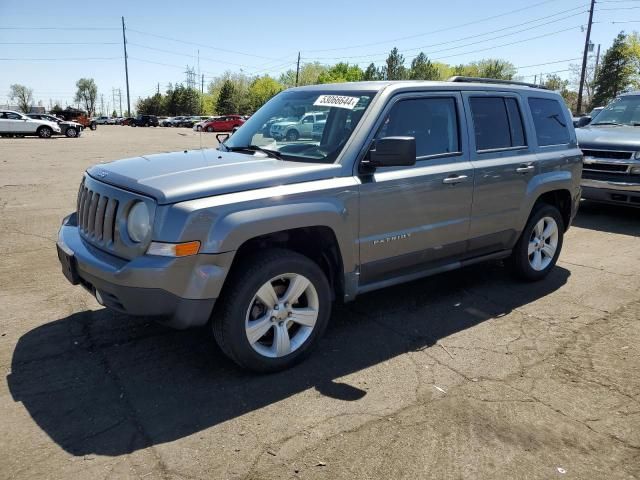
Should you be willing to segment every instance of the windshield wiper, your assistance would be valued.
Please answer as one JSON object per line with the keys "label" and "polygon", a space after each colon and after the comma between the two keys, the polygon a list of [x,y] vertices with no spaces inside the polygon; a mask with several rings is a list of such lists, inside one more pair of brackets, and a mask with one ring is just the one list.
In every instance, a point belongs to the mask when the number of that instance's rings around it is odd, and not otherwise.
{"label": "windshield wiper", "polygon": [[254,152],[258,151],[266,154],[267,156],[281,160],[283,160],[282,155],[278,152],[273,150],[265,149],[259,146],[255,145],[251,145],[239,147],[229,147],[225,145],[226,150],[232,152],[245,151]]}

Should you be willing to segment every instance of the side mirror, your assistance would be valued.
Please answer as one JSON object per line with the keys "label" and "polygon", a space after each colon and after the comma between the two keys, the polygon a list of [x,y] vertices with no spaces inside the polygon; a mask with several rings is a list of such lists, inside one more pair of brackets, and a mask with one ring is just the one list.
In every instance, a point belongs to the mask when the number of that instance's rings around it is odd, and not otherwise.
{"label": "side mirror", "polygon": [[576,127],[579,128],[583,127],[587,125],[591,122],[591,116],[583,116],[578,119]]}
{"label": "side mirror", "polygon": [[397,136],[382,138],[376,141],[374,146],[369,152],[369,165],[375,167],[410,166],[416,164],[416,142],[414,137]]}

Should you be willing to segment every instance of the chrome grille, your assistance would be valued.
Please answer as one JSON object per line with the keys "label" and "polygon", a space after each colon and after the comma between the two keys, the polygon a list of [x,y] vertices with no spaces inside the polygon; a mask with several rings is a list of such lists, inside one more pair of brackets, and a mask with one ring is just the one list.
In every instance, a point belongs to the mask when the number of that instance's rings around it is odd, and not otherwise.
{"label": "chrome grille", "polygon": [[117,216],[119,201],[93,191],[85,186],[83,181],[79,192],[77,212],[78,220],[78,225],[82,234],[93,242],[106,246],[110,246],[114,242],[115,224]]}

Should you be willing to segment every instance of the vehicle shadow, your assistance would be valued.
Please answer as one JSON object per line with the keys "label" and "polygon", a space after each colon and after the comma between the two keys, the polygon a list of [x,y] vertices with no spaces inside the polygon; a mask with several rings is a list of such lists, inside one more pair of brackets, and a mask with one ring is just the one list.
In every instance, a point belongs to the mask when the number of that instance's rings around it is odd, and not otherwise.
{"label": "vehicle shadow", "polygon": [[640,208],[612,205],[594,202],[585,201],[583,200],[580,205],[577,216],[574,218],[573,225],[578,227],[605,232],[634,236],[640,236]]}
{"label": "vehicle shadow", "polygon": [[559,289],[567,282],[570,272],[558,266],[544,283],[528,284],[514,282],[499,263],[488,263],[364,295],[352,303],[335,307],[327,333],[312,356],[293,369],[272,375],[256,375],[239,370],[219,352],[203,330],[172,331],[145,319],[115,314],[105,310],[80,312],[35,328],[20,338],[13,354],[11,372],[6,379],[13,399],[22,403],[37,424],[63,449],[75,456],[91,454],[115,456],[179,439],[269,405],[312,387],[327,396],[345,401],[358,401],[368,392],[335,380],[341,377],[362,370],[408,352],[426,348],[443,338],[509,312]]}

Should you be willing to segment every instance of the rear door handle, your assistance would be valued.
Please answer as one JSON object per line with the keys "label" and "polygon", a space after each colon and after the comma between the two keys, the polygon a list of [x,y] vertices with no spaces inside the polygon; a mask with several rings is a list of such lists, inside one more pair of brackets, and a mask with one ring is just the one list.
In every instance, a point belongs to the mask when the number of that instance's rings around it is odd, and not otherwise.
{"label": "rear door handle", "polygon": [[519,173],[524,174],[532,172],[535,170],[535,166],[533,165],[522,165],[516,169],[516,172]]}
{"label": "rear door handle", "polygon": [[455,184],[463,182],[467,180],[469,176],[463,175],[453,175],[448,177],[444,178],[442,182],[445,184]]}

